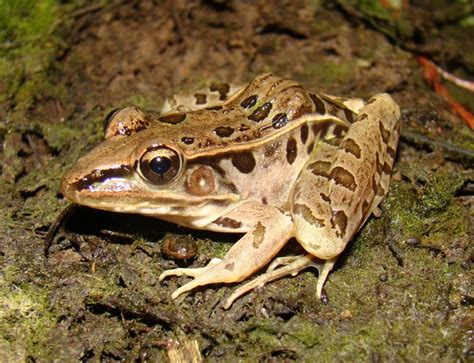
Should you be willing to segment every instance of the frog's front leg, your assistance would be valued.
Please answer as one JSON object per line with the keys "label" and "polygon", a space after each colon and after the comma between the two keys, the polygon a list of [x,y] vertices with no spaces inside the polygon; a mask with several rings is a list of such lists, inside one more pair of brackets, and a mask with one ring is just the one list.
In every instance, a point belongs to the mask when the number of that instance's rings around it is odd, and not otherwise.
{"label": "frog's front leg", "polygon": [[[216,283],[229,283],[241,281],[262,268],[273,258],[292,236],[292,222],[291,217],[275,207],[254,202],[248,202],[241,205],[224,217],[249,226],[248,232],[231,248],[222,260],[214,259],[205,267],[193,269],[181,268],[166,271],[160,276],[160,280],[168,276],[176,275],[180,276],[185,275],[195,278],[172,293],[172,299],[199,286]],[[247,222],[252,221],[253,225]]]}

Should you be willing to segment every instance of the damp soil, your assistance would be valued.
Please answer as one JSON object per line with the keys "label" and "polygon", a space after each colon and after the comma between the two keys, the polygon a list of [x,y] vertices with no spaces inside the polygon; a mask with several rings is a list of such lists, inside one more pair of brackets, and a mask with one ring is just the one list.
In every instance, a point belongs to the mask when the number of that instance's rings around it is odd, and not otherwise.
{"label": "damp soil", "polygon": [[[1,166],[0,191],[0,361],[9,361],[286,361],[471,361],[474,355],[473,336],[474,324],[472,283],[474,188],[474,135],[447,103],[427,85],[415,57],[422,54],[462,79],[474,80],[474,24],[470,2],[412,1],[408,8],[390,8],[385,1],[115,1],[63,3],[47,0],[34,2],[22,1],[1,10],[0,109]],[[370,220],[343,253],[325,285],[325,300],[315,299],[317,272],[309,270],[271,283],[240,298],[226,311],[221,303],[237,286],[206,286],[176,300],[169,298],[172,292],[187,281],[186,277],[157,281],[161,271],[178,266],[202,267],[215,257],[222,257],[239,236],[196,231],[142,216],[118,214],[71,206],[58,191],[60,178],[69,167],[103,138],[102,121],[111,110],[133,104],[149,111],[158,110],[166,97],[177,92],[195,90],[214,81],[245,83],[264,71],[295,79],[308,88],[335,95],[367,98],[379,92],[389,92],[401,106],[403,130],[389,194],[381,207],[381,217]],[[447,83],[451,94],[473,112],[473,94]],[[299,252],[297,244],[290,242],[281,255]]]}

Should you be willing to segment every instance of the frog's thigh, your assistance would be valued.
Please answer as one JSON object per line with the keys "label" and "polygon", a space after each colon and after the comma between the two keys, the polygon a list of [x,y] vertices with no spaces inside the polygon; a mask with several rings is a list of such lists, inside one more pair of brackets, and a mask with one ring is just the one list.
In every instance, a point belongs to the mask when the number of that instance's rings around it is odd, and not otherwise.
{"label": "frog's thigh", "polygon": [[177,275],[186,275],[195,278],[172,293],[172,299],[196,287],[214,283],[228,283],[241,281],[263,267],[273,258],[292,236],[292,222],[291,217],[285,214],[275,207],[253,203],[245,203],[237,209],[229,213],[226,217],[237,220],[242,220],[251,215],[255,223],[243,237],[231,248],[223,259],[200,269],[177,269],[166,271],[160,276],[160,280],[166,276]]}
{"label": "frog's thigh", "polygon": [[332,259],[338,256],[345,246],[345,242],[334,227],[335,222],[331,205],[331,197],[329,191],[330,169],[338,150],[338,145],[343,138],[334,138],[330,140],[320,141],[310,157],[305,167],[301,172],[294,186],[291,201],[295,237],[305,250],[314,256],[326,260]]}

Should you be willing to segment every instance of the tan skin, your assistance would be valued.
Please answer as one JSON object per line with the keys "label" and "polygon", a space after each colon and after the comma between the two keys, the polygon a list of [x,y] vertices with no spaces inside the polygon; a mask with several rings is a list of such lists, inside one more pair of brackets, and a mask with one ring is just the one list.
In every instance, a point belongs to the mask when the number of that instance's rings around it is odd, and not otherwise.
{"label": "tan skin", "polygon": [[206,267],[173,269],[163,272],[160,278],[185,275],[194,278],[171,294],[173,298],[196,287],[214,283],[229,283],[243,281],[267,265],[291,238],[295,238],[306,251],[307,255],[282,257],[273,260],[265,273],[237,289],[225,302],[224,307],[228,308],[236,298],[257,286],[312,266],[321,271],[315,293],[320,297],[323,285],[338,256],[371,214],[377,212],[377,207],[387,192],[399,135],[399,108],[388,94],[375,95],[366,103],[358,99],[347,99],[309,92],[294,81],[263,73],[245,87],[236,88],[223,84],[213,85],[210,89],[172,97],[165,103],[161,117],[151,118],[135,107],[126,108],[109,115],[105,140],[77,162],[62,180],[61,189],[64,195],[73,202],[104,210],[149,215],[196,229],[245,234],[222,259],[213,259]]}

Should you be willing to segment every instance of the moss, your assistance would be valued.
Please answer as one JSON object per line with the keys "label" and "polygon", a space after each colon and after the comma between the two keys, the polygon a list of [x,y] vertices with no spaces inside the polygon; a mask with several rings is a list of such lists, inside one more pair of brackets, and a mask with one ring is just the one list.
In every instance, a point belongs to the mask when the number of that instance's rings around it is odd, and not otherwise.
{"label": "moss", "polygon": [[52,35],[52,32],[58,24],[58,18],[61,14],[61,8],[56,0],[47,0],[35,1],[27,0],[15,1],[1,0],[0,5],[0,53],[1,57],[0,68],[0,78],[3,79],[0,97],[0,102],[10,101],[10,107],[17,111],[10,117],[15,120],[21,120],[26,112],[33,104],[36,97],[47,89],[54,90],[56,85],[51,84],[47,75],[47,71],[54,58],[60,44],[59,39]]}
{"label": "moss", "polygon": [[48,290],[30,285],[18,285],[14,284],[4,276],[0,278],[0,305],[2,308],[0,311],[0,346],[2,350],[0,357],[2,361],[24,361],[29,354],[36,358],[48,356],[47,352],[51,347],[46,342],[56,324],[56,317],[49,308],[48,303]]}

